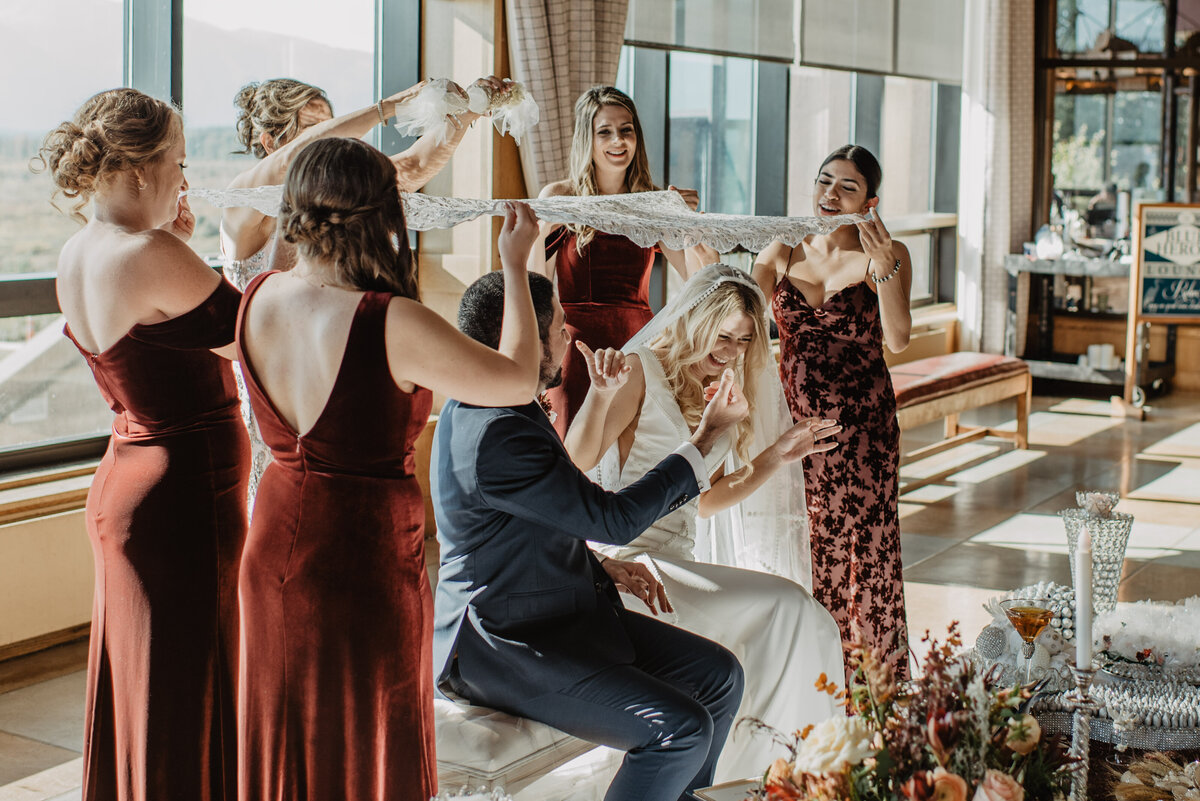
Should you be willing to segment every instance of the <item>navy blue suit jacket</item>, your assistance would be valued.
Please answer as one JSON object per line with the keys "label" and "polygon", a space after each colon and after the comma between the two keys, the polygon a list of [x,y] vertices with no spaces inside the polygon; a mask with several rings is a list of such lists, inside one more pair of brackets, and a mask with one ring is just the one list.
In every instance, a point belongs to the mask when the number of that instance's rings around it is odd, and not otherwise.
{"label": "navy blue suit jacket", "polygon": [[618,492],[608,492],[593,483],[574,464],[538,404],[512,408],[475,407],[450,400],[438,419],[432,453],[431,485],[442,558],[435,599],[434,672],[440,689],[454,689],[447,679],[457,654],[459,675],[468,685],[488,686],[492,702],[534,697],[569,685],[613,665],[632,663],[634,654],[621,620],[626,613],[613,584],[588,547],[586,540],[623,545],[639,536],[652,522],[695,497],[699,490],[693,468],[683,456],[672,454],[642,478]]}

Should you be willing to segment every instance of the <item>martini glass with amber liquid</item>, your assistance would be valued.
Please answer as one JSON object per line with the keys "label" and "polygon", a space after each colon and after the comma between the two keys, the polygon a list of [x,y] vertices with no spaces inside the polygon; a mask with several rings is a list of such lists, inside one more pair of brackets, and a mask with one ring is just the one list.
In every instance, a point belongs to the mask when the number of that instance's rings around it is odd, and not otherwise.
{"label": "martini glass with amber liquid", "polygon": [[1001,606],[1010,621],[1023,640],[1022,652],[1026,663],[1026,685],[1030,682],[1031,661],[1035,651],[1034,642],[1039,634],[1049,624],[1053,613],[1045,599],[1010,599],[1001,602]]}

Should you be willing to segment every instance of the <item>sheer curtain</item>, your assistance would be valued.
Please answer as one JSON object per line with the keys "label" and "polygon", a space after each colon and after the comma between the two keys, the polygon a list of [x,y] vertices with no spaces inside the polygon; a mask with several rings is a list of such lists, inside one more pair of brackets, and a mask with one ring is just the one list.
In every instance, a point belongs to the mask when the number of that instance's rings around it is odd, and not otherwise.
{"label": "sheer curtain", "polygon": [[959,244],[957,300],[962,347],[1002,353],[1009,280],[1003,266],[1004,255],[1019,251],[1030,232],[1032,217],[1034,123],[1033,118],[1034,64],[1034,0],[966,0],[965,12],[959,207]]}
{"label": "sheer curtain", "polygon": [[624,38],[628,0],[505,0],[510,60],[514,78],[524,83],[540,106],[541,120],[524,139],[520,147],[523,172],[529,193],[533,196],[547,183],[567,177],[567,161],[574,124],[573,109],[575,101],[582,92],[597,84],[611,85],[616,80],[620,51]]}

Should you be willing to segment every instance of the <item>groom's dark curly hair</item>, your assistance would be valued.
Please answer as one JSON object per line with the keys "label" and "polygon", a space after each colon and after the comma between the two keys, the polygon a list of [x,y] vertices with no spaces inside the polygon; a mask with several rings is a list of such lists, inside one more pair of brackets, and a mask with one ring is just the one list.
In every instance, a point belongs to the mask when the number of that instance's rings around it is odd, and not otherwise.
{"label": "groom's dark curly hair", "polygon": [[[457,317],[459,329],[469,337],[494,349],[498,347],[500,342],[504,303],[504,276],[502,271],[494,271],[483,276],[471,284],[462,295]],[[537,273],[528,273],[529,283],[540,340],[546,342],[553,317],[554,286],[549,279]]]}

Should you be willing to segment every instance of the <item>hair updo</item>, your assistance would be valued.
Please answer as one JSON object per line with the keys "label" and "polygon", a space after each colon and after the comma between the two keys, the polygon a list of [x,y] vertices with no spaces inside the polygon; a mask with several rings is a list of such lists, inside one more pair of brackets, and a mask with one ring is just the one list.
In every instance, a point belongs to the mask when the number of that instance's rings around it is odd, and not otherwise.
{"label": "hair updo", "polygon": [[383,153],[359,139],[325,137],[305,146],[291,163],[286,175],[278,220],[279,232],[286,241],[296,244],[303,256],[333,265],[342,283],[362,290],[387,292],[417,300],[419,295],[415,261],[410,249],[394,164]]}
{"label": "hair updo", "polygon": [[113,175],[154,161],[172,147],[182,133],[182,120],[177,110],[169,104],[131,88],[119,88],[98,93],[87,100],[77,111],[71,121],[62,123],[46,136],[37,156],[31,160],[31,167],[36,173],[48,169],[59,192],[69,198],[80,198],[68,214],[81,223],[87,222],[81,212],[99,184]]}
{"label": "hair updo", "polygon": [[244,149],[236,152],[251,153],[257,158],[264,158],[268,153],[261,143],[261,134],[267,133],[278,146],[288,143],[300,132],[300,111],[313,101],[318,100],[327,104],[332,114],[332,106],[323,89],[292,79],[278,78],[243,86],[234,98],[234,104],[237,111],[237,128],[238,138]]}

